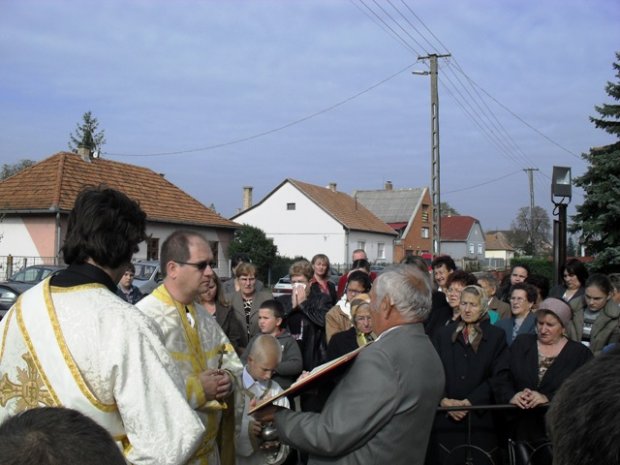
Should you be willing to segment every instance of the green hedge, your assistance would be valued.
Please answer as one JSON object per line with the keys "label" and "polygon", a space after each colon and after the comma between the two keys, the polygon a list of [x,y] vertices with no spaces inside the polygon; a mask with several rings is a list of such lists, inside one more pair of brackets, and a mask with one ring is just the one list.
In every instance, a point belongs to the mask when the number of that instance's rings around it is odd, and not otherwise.
{"label": "green hedge", "polygon": [[553,279],[553,262],[547,259],[541,258],[533,258],[519,257],[517,258],[513,258],[510,263],[512,267],[520,265],[525,265],[530,269],[530,273],[533,274],[541,275],[549,279],[550,283]]}

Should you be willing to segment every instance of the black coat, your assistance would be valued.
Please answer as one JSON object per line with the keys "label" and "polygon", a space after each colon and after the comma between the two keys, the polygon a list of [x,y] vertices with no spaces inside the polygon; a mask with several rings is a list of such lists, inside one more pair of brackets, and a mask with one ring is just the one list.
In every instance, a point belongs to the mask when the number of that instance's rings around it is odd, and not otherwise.
{"label": "black coat", "polygon": [[[569,340],[548,369],[539,384],[538,377],[538,355],[537,336],[532,334],[524,334],[518,336],[510,347],[510,357],[509,361],[511,385],[502,402],[508,403],[515,394],[527,388],[539,392],[544,395],[551,401],[563,382],[577,369],[593,357],[590,350],[582,344]],[[537,442],[545,439],[546,435],[544,418],[547,408],[537,408],[537,409],[512,412],[514,426],[513,439],[533,442]]]}
{"label": "black coat", "polygon": [[[439,330],[434,342],[436,349],[443,364],[446,380],[444,397],[455,399],[468,399],[472,405],[496,404],[496,399],[503,399],[509,386],[509,352],[503,331],[493,326],[486,320],[480,324],[483,334],[477,352],[473,351],[471,345],[466,345],[460,335],[454,343],[451,337],[456,328],[455,322]],[[432,450],[430,463],[444,463],[447,452],[459,445],[467,443],[467,431],[468,417],[459,422],[452,420],[445,412],[438,412],[434,423],[430,446]],[[473,411],[468,414],[471,425],[471,443],[490,453],[496,448],[498,443],[495,424],[491,412]]]}
{"label": "black coat", "polygon": [[453,310],[449,305],[443,292],[437,291],[436,290],[432,292],[432,299],[431,310],[424,324],[425,332],[433,342],[438,332],[450,322],[452,321],[453,314]]}
{"label": "black coat", "polygon": [[327,360],[330,361],[334,359],[358,348],[357,337],[357,331],[355,327],[352,327],[347,330],[334,334],[330,340],[327,347]]}
{"label": "black coat", "polygon": [[[329,292],[329,296],[331,300],[331,304],[330,308],[335,305],[338,300],[337,290],[335,285],[332,281],[327,281],[328,288]],[[320,286],[316,281],[311,284],[311,293],[322,293]]]}

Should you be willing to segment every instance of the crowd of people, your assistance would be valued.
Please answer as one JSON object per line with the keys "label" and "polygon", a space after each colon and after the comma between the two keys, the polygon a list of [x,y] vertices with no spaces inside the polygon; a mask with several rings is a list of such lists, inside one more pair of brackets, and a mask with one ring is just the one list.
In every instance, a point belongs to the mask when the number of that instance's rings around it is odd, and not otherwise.
{"label": "crowd of people", "polygon": [[[62,254],[69,267],[23,294],[0,325],[0,464],[111,463],[160,464],[384,464],[509,463],[551,464],[554,457],[570,457],[564,450],[579,444],[565,439],[572,434],[563,409],[582,399],[570,397],[588,390],[580,373],[585,370],[593,376],[618,378],[617,369],[593,370],[617,360],[620,349],[620,275],[591,274],[579,260],[570,260],[562,268],[563,284],[553,287],[522,264],[514,266],[502,281],[487,273],[476,275],[458,268],[450,256],[437,256],[430,267],[420,256],[410,256],[379,275],[372,273],[364,250],[354,250],[351,267],[336,284],[330,281],[330,258],[321,253],[290,265],[291,293],[275,298],[257,277],[257,270],[247,255],[232,256],[233,278],[223,282],[215,272],[211,246],[201,234],[188,230],[175,231],[164,242],[159,253],[164,282],[146,297],[133,284],[132,257],[145,237],[145,214],[135,202],[119,192],[101,188],[82,191],[71,213]],[[356,356],[294,395],[283,391],[326,362],[340,360],[357,349]],[[617,390],[573,420],[588,433],[588,417],[619,413]],[[600,452],[594,440],[586,442],[591,457],[618,457],[618,444]],[[250,414],[257,402],[275,396],[282,397]],[[580,463],[612,463],[590,460],[580,450]],[[550,440],[564,448],[552,450]]]}

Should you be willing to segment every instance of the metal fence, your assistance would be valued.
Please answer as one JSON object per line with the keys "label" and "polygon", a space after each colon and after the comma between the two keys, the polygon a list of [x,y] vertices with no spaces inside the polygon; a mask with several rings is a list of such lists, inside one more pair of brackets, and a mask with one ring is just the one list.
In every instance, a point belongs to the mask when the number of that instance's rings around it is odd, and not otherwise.
{"label": "metal fence", "polygon": [[[552,446],[549,441],[545,441],[538,444],[530,444],[513,440],[511,437],[506,445],[506,456],[502,463],[509,465],[541,465],[539,464],[551,465],[552,459]],[[448,456],[445,460],[444,465],[468,465],[499,465],[493,455],[473,444],[471,436],[472,430],[471,419],[472,415],[465,416],[467,428],[467,438],[466,442],[457,446],[450,450]],[[517,410],[520,408],[512,404],[492,404],[488,405],[481,405],[450,407],[438,407],[437,412],[460,411],[498,411]],[[451,461],[452,456],[462,456],[464,451],[465,455],[464,461]],[[548,404],[544,404],[535,408],[548,408]]]}
{"label": "metal fence", "polygon": [[15,256],[9,255],[7,256],[0,256],[0,281],[4,281],[11,277],[15,273],[28,266],[45,264],[46,265],[55,265],[59,263],[56,257],[23,256]]}

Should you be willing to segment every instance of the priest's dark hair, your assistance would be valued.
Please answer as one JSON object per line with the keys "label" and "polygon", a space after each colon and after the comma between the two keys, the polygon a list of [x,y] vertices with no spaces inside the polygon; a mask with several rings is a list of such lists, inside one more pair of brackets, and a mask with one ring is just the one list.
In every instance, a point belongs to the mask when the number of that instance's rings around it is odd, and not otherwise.
{"label": "priest's dark hair", "polygon": [[70,464],[93,465],[125,465],[126,462],[119,448],[106,430],[90,418],[75,410],[55,407],[44,407],[27,410],[7,419],[0,427],[0,465],[61,465]]}
{"label": "priest's dark hair", "polygon": [[98,265],[114,269],[131,261],[132,255],[139,250],[138,244],[146,239],[146,215],[135,200],[131,199],[123,193],[113,189],[103,187],[95,188],[89,187],[81,191],[69,216],[66,238],[62,250],[65,262],[69,265],[74,264],[84,264],[89,257]]}
{"label": "priest's dark hair", "polygon": [[620,412],[620,377],[617,372],[620,361],[620,346],[607,352],[600,354],[574,372],[562,385],[553,398],[546,416],[547,426],[553,446],[554,464],[571,465],[587,465],[616,464],[620,463],[620,423],[618,419]]}

